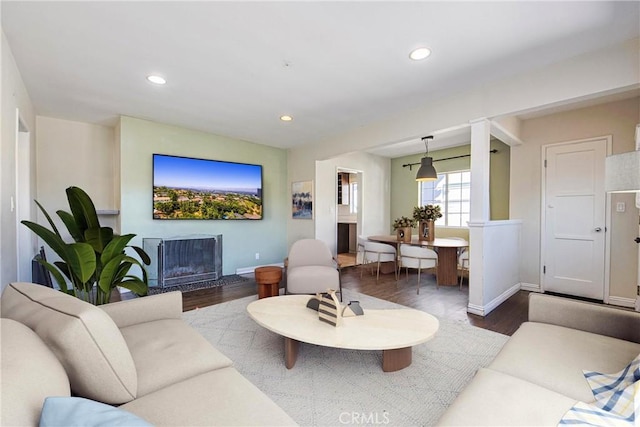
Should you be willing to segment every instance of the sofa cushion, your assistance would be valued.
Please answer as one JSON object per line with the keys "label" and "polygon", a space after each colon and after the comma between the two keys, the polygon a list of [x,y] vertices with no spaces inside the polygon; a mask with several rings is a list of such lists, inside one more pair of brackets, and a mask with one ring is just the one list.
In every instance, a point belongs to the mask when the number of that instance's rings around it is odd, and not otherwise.
{"label": "sofa cushion", "polygon": [[2,316],[19,321],[35,331],[61,362],[70,380],[71,388],[76,395],[112,404],[120,404],[134,399],[137,391],[137,378],[135,365],[122,335],[112,319],[102,310],[77,298],[44,286],[27,283],[15,283],[7,286],[1,298]]}
{"label": "sofa cushion", "polygon": [[455,400],[436,425],[441,426],[556,426],[565,413],[576,404],[575,400],[518,378],[490,369],[480,369],[472,381]]}
{"label": "sofa cushion", "polygon": [[228,367],[206,373],[167,387],[123,405],[121,408],[138,415],[156,426],[251,426],[260,425],[287,426],[296,424],[282,409],[232,367]]}
{"label": "sofa cushion", "polygon": [[45,401],[43,406],[39,424],[39,427],[52,427],[71,426],[94,427],[113,427],[117,426],[136,427],[153,427],[149,423],[137,416],[128,412],[115,407],[87,399],[75,397],[48,397]]}
{"label": "sofa cushion", "polygon": [[14,426],[37,425],[40,415],[43,402],[47,396],[70,396],[70,384],[64,369],[56,357],[35,332],[19,322],[9,319],[0,319],[0,335],[1,339],[0,356],[1,365],[0,392],[1,399],[0,414],[0,426]]}
{"label": "sofa cushion", "polygon": [[142,396],[174,383],[184,380],[208,371],[230,366],[233,362],[217,350],[202,336],[182,320],[174,319],[165,319],[125,327],[121,330],[135,363],[138,375],[138,397]]}
{"label": "sofa cushion", "polygon": [[640,344],[582,331],[548,324],[525,322],[508,341],[490,365],[489,368],[518,377],[583,402],[594,402],[594,397],[592,391],[583,374],[583,370],[592,370],[602,372],[617,372],[624,368],[640,351]]}

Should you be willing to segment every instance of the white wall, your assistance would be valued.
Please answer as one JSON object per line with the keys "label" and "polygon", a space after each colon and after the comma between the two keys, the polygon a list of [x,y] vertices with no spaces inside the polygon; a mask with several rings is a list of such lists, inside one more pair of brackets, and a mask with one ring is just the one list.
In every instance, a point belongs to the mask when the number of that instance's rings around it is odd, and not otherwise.
{"label": "white wall", "polygon": [[[504,221],[490,221],[474,223],[469,223],[469,231],[473,244],[469,251],[470,260],[469,269],[470,279],[468,312],[485,316],[520,289],[520,268],[521,228],[522,222],[518,220],[506,220]],[[481,282],[481,287],[473,285]]]}
{"label": "white wall", "polygon": [[[0,248],[0,286],[2,291],[7,284],[17,279],[17,246],[16,242],[17,228],[17,221],[16,214],[11,201],[16,199],[16,150],[17,118],[16,111],[19,110],[21,119],[30,132],[30,152],[35,154],[35,112],[12,53],[5,36],[0,27],[0,95],[1,109],[0,132]],[[32,187],[32,194],[36,194],[35,184],[36,180],[35,156],[33,156],[31,177]]]}
{"label": "white wall", "polygon": [[[612,136],[612,150],[614,154],[634,150],[634,135],[636,123],[640,123],[640,98],[632,98],[621,101],[524,120],[521,124],[521,136],[525,144],[511,148],[511,217],[523,219],[522,236],[523,243],[520,264],[522,282],[533,288],[540,285],[541,183],[541,151],[543,145],[609,135]],[[628,299],[634,298],[636,290],[637,255],[638,247],[633,238],[637,236],[638,209],[634,208],[634,194],[614,194],[612,198],[612,210],[608,214],[611,218],[611,252],[610,297]],[[615,212],[615,204],[619,201],[626,202],[627,209],[625,213]]]}

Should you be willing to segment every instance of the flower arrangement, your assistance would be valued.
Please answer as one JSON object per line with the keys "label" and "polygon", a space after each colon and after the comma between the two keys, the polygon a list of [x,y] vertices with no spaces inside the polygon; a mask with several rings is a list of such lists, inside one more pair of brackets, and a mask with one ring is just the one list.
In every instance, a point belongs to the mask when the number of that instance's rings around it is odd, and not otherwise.
{"label": "flower arrangement", "polygon": [[403,217],[396,218],[393,223],[393,229],[396,230],[400,228],[410,227],[414,227],[416,224],[416,220],[405,216],[401,216]]}
{"label": "flower arrangement", "polygon": [[429,204],[424,206],[418,206],[414,207],[413,217],[415,221],[434,221],[442,217],[441,207],[438,205]]}

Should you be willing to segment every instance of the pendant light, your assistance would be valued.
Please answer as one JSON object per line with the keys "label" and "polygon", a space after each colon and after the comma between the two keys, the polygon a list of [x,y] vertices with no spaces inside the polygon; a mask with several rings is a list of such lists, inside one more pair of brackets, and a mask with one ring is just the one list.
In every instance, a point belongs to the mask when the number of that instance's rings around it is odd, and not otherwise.
{"label": "pendant light", "polygon": [[437,173],[433,165],[433,159],[428,154],[428,140],[432,140],[434,136],[427,136],[422,138],[425,143],[426,155],[421,160],[421,165],[417,173],[416,177],[416,181],[432,181],[437,179]]}

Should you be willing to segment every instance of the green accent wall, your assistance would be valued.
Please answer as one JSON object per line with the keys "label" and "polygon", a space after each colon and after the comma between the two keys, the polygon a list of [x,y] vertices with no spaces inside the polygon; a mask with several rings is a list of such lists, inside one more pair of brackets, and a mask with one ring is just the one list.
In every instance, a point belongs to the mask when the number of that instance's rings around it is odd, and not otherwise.
{"label": "green accent wall", "polygon": [[[285,150],[231,138],[123,116],[120,122],[120,209],[121,233],[137,233],[136,244],[141,244],[143,237],[168,237],[209,234],[223,234],[223,275],[235,274],[237,269],[244,269],[259,265],[282,263],[287,251],[287,220],[290,214],[287,198],[287,154]],[[152,215],[152,157],[153,153],[263,165],[263,220],[153,220]],[[260,253],[260,259],[256,260],[255,253]]]}
{"label": "green accent wall", "polygon": [[[401,165],[411,163],[419,163],[424,153],[391,159],[391,215],[390,232],[393,220],[401,216],[411,216],[414,207],[418,205],[419,193],[419,187],[415,177],[419,166],[413,166],[412,170]],[[491,149],[498,149],[497,153],[491,154],[490,175],[490,202],[491,220],[502,220],[509,219],[509,192],[510,170],[510,147],[499,140],[491,139]],[[434,165],[438,173],[470,169],[470,157],[439,161],[435,160],[470,154],[470,144],[436,151],[429,151],[435,162]],[[442,237],[461,237],[468,238],[468,228],[438,227],[436,235]]]}

